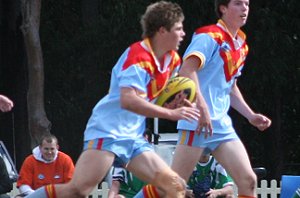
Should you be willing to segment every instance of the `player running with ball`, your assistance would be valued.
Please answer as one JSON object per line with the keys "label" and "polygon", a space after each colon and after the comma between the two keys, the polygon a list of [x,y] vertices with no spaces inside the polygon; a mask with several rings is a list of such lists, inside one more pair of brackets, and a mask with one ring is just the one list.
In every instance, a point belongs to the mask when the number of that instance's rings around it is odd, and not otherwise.
{"label": "player running with ball", "polygon": [[[114,162],[123,166],[139,178],[160,188],[167,198],[185,197],[185,182],[154,152],[152,146],[143,138],[146,117],[157,117],[176,121],[180,119],[189,120],[198,119],[199,115],[197,108],[183,107],[172,110],[151,103],[164,88],[168,80],[178,69],[181,63],[180,58],[176,51],[185,34],[183,27],[184,16],[181,8],[175,3],[161,1],[150,5],[142,17],[141,22],[144,40],[135,43],[125,50],[112,70],[109,93],[97,103],[89,120],[84,135],[84,150],[77,161],[73,178],[69,183],[58,185],[49,185],[38,190],[27,197],[32,198],[82,198],[88,196],[93,189],[104,177]],[[155,189],[148,191],[155,194]]]}

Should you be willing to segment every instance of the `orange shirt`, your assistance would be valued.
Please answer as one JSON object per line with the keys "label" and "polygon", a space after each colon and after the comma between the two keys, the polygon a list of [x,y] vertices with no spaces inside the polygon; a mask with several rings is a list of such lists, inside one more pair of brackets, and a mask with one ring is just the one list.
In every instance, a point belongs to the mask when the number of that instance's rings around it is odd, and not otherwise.
{"label": "orange shirt", "polygon": [[50,163],[46,163],[41,161],[36,160],[33,155],[28,156],[23,163],[20,171],[19,176],[17,183],[17,187],[20,187],[22,185],[28,185],[34,190],[42,186],[49,184],[65,183],[71,180],[74,170],[74,165],[72,160],[69,156],[59,150],[56,160]]}

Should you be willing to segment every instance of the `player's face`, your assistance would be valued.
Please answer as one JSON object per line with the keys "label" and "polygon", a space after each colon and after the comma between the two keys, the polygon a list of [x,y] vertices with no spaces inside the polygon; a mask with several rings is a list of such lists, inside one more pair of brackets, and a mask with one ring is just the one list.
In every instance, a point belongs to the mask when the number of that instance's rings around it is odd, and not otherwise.
{"label": "player's face", "polygon": [[41,155],[42,153],[42,158],[47,161],[52,161],[54,159],[55,155],[56,151],[57,153],[58,146],[56,142],[54,141],[50,143],[49,143],[45,141],[43,141],[42,145],[40,147]]}
{"label": "player's face", "polygon": [[232,28],[238,29],[244,25],[246,23],[248,15],[249,9],[249,0],[231,0],[227,7],[223,6],[221,6],[221,10],[223,13],[222,19]]}
{"label": "player's face", "polygon": [[183,29],[183,23],[181,22],[176,22],[173,27],[167,33],[167,37],[165,43],[169,48],[169,50],[178,50],[181,42],[181,40],[182,42],[185,35],[185,33]]}

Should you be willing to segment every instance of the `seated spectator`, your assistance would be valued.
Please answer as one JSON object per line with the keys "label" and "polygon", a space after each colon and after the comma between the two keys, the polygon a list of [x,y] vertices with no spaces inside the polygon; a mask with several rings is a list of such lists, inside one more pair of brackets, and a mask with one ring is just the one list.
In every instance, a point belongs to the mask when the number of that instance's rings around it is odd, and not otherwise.
{"label": "seated spectator", "polygon": [[0,155],[0,198],[9,198],[9,196],[5,193],[7,193],[11,191],[13,187],[13,183],[10,178],[4,161],[1,154]]}
{"label": "seated spectator", "polygon": [[[2,156],[0,152],[0,198],[9,198],[9,196],[5,193],[7,193],[11,191],[13,187],[13,184],[9,176],[8,171],[6,167],[4,159],[3,160]],[[0,95],[0,111],[5,112],[9,111],[13,108],[14,104],[13,103],[10,99],[3,95]]]}
{"label": "seated spectator", "polygon": [[186,196],[189,198],[196,198],[217,197],[234,198],[233,182],[232,178],[227,174],[225,169],[216,161],[214,157],[209,154],[203,154],[200,159],[195,168],[188,182],[189,189]]}
{"label": "seated spectator", "polygon": [[292,197],[293,198],[300,198],[300,185],[298,189],[297,187],[297,189]]}
{"label": "seated spectator", "polygon": [[50,134],[43,137],[40,143],[40,145],[33,149],[32,154],[25,159],[20,170],[19,177],[17,182],[17,186],[21,194],[19,197],[25,196],[33,192],[38,188],[50,184],[54,184],[65,183],[71,180],[74,170],[74,165],[72,159],[66,154],[60,151],[58,151],[59,147],[57,138],[53,135]]}
{"label": "seated spectator", "polygon": [[146,183],[136,177],[130,172],[123,168],[113,167],[112,176],[112,183],[111,187],[109,191],[108,198],[133,198],[143,187]]}

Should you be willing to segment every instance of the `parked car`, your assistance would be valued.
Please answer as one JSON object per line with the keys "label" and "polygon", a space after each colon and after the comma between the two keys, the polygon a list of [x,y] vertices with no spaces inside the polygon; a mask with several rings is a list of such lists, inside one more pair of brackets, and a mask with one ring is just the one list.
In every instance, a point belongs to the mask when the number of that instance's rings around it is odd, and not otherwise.
{"label": "parked car", "polygon": [[[157,154],[169,165],[171,165],[174,153],[174,149],[175,150],[178,137],[178,133],[160,133],[158,139],[157,144],[154,144],[154,149]],[[154,142],[156,142],[155,140]]]}
{"label": "parked car", "polygon": [[15,165],[9,153],[6,148],[4,143],[2,142],[4,141],[0,141],[0,154],[3,159],[4,162],[7,169],[7,171],[12,182],[16,182],[18,177],[18,173],[16,169]]}

